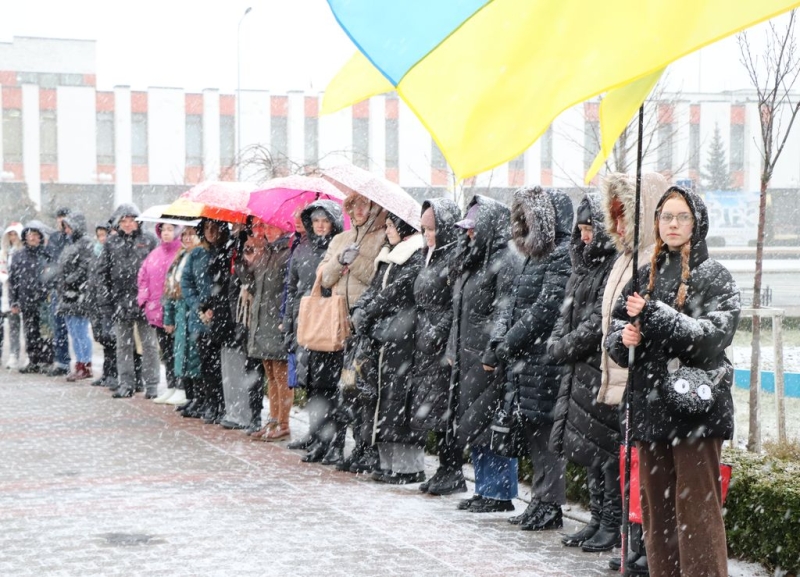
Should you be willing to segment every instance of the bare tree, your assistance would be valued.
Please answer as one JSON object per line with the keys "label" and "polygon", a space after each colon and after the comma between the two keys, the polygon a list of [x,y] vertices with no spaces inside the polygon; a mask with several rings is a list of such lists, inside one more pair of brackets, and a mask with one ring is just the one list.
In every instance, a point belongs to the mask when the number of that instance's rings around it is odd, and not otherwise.
{"label": "bare tree", "polygon": [[[264,182],[273,178],[297,174],[304,175],[317,175],[320,171],[320,163],[330,156],[346,156],[345,151],[335,151],[325,154],[314,162],[300,163],[293,160],[284,154],[272,151],[269,147],[261,144],[255,144],[249,146],[242,151],[238,164],[243,172],[252,171],[252,178],[260,183]],[[236,167],[227,167],[232,169]]]}
{"label": "bare tree", "polygon": [[[760,309],[764,248],[767,192],[776,165],[783,151],[800,106],[800,101],[791,91],[800,74],[800,64],[795,37],[796,10],[792,10],[784,26],[779,26],[773,21],[769,22],[765,35],[765,46],[762,54],[754,54],[746,31],[737,35],[741,63],[745,68],[756,91],[759,110],[762,163],[760,183],[760,195],[752,308]],[[758,387],[758,369],[760,365],[760,318],[757,314],[753,316],[752,326],[750,389],[750,412],[748,446],[749,451],[760,451],[760,425],[758,419],[759,392]]]}

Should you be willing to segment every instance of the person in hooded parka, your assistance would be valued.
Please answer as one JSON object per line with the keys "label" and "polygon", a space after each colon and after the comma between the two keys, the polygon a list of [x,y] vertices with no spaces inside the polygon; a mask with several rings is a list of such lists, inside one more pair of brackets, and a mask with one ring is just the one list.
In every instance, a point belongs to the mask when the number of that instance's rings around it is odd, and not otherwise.
{"label": "person in hooded parka", "polygon": [[22,318],[28,364],[19,369],[19,373],[44,373],[48,370],[53,358],[52,337],[52,328],[43,332],[43,326],[48,322],[47,299],[49,290],[45,277],[47,269],[53,267],[52,256],[46,246],[47,231],[51,229],[37,219],[24,225],[21,235],[24,248],[16,254],[9,269],[9,297],[11,312],[15,314],[21,314]]}
{"label": "person in hooded parka", "polygon": [[565,460],[548,448],[553,421],[553,413],[563,370],[547,353],[546,343],[558,318],[571,268],[569,248],[574,214],[571,199],[561,191],[537,188],[524,188],[515,192],[511,212],[512,237],[521,257],[516,264],[511,294],[494,328],[491,338],[494,354],[484,357],[484,364],[494,368],[500,361],[505,368],[506,388],[518,395],[523,434],[533,463],[532,496],[530,504],[522,514],[511,518],[510,522],[526,530],[545,530],[563,527],[561,505],[565,504]]}
{"label": "person in hooded parka", "polygon": [[[734,338],[741,310],[739,291],[729,271],[719,263],[709,258],[706,241],[709,225],[708,212],[700,196],[674,185],[667,190],[656,208],[654,227],[658,234],[651,261],[637,271],[641,295],[628,283],[614,308],[612,324],[605,345],[617,364],[628,367],[629,347],[635,347],[631,384],[631,436],[638,448],[642,512],[649,565],[652,575],[719,577],[727,575],[727,550],[722,507],[720,459],[723,440],[733,438],[734,412],[732,394],[733,368],[724,351]],[[684,393],[685,403],[671,402],[670,386],[677,393]],[[693,369],[671,383],[670,374],[685,367]]]}
{"label": "person in hooded parka", "polygon": [[387,213],[385,226],[387,243],[376,257],[376,271],[371,284],[355,304],[352,318],[357,337],[371,342],[368,365],[374,370],[368,370],[358,384],[362,400],[363,439],[371,446],[377,446],[380,467],[372,473],[373,480],[395,484],[417,483],[424,480],[424,433],[412,430],[409,425],[408,387],[413,365],[415,342],[416,311],[413,294],[413,284],[425,260],[422,253],[423,237],[414,227],[392,213]]}
{"label": "person in hooded parka", "polygon": [[[494,353],[490,337],[494,323],[511,291],[515,267],[515,255],[508,245],[510,233],[509,208],[488,197],[476,195],[470,203],[465,218],[455,224],[460,229],[458,253],[453,264],[453,322],[446,352],[448,361],[452,363],[451,391],[448,395],[448,410],[454,422],[448,424],[448,437],[454,444],[452,455],[461,461],[467,444],[471,447],[476,483],[474,496],[458,502],[458,509],[476,512],[513,510],[512,499],[516,497],[517,459],[500,457],[489,450],[490,436],[489,428],[497,406],[503,396],[503,373],[485,365],[485,357]],[[461,468],[463,461],[453,465]]]}
{"label": "person in hooded parka", "polygon": [[94,256],[90,270],[86,292],[93,338],[99,344],[103,347],[103,360],[102,373],[98,379],[91,382],[92,386],[101,386],[115,389],[118,385],[116,354],[116,339],[113,320],[113,306],[109,299],[108,291],[102,283],[100,276],[101,254],[110,234],[111,228],[109,221],[99,223],[95,225]]}
{"label": "person in hooded parka", "polygon": [[552,451],[587,469],[591,518],[584,528],[561,539],[566,546],[583,546],[586,551],[607,551],[620,542],[621,498],[619,478],[619,424],[616,408],[596,402],[600,383],[601,328],[603,291],[616,257],[616,250],[605,229],[600,194],[594,193],[586,196],[579,205],[570,245],[573,272],[568,282],[560,319],[549,340],[548,353],[556,361],[565,365],[567,370],[562,381],[556,406],[550,445]]}
{"label": "person in hooded parka", "polygon": [[63,218],[61,225],[68,241],[58,260],[57,271],[58,312],[65,319],[75,358],[74,370],[67,376],[67,381],[72,382],[92,377],[92,340],[89,333],[90,315],[88,296],[88,288],[90,272],[94,259],[94,249],[92,240],[87,236],[85,215],[78,212],[72,212]]}
{"label": "person in hooded parka", "polygon": [[[343,231],[343,213],[340,205],[330,200],[317,200],[303,209],[300,217],[306,233],[303,239],[293,252],[288,277],[283,325],[287,350],[296,353],[298,386],[306,388],[309,417],[309,435],[307,439],[302,439],[288,447],[309,450],[302,460],[306,462],[320,462],[329,449],[335,433],[335,426],[331,421],[338,393],[338,379],[342,365],[342,353],[313,351],[298,346],[296,341],[301,298],[310,294],[317,276],[317,269],[328,248],[332,238]],[[331,295],[329,289],[322,289],[323,296]]]}
{"label": "person in hooded parka", "polygon": [[426,243],[425,262],[414,283],[414,298],[417,314],[413,372],[410,382],[410,426],[416,430],[435,433],[440,464],[434,476],[420,485],[421,491],[437,495],[443,495],[467,491],[461,467],[461,459],[452,455],[455,443],[447,442],[447,405],[451,371],[445,352],[453,320],[451,262],[457,248],[457,229],[454,225],[460,218],[460,212],[455,202],[445,198],[434,198],[423,201],[421,219],[422,233]]}
{"label": "person in hooded parka", "polygon": [[228,293],[230,277],[231,255],[230,229],[227,223],[203,217],[196,229],[201,244],[190,253],[180,281],[181,292],[187,306],[189,338],[196,342],[200,360],[202,377],[194,382],[193,393],[195,398],[184,410],[185,416],[203,419],[206,424],[219,424],[225,411],[222,386],[221,349],[233,330],[233,320]]}
{"label": "person in hooded parka", "polygon": [[[633,176],[622,173],[611,173],[602,180],[601,187],[602,204],[606,228],[617,250],[618,255],[610,272],[602,300],[602,333],[604,342],[609,330],[613,308],[625,286],[632,276],[632,262],[634,254],[636,198],[636,182]],[[624,430],[625,409],[623,400],[629,372],[615,363],[604,347],[601,354],[601,382],[597,397],[599,403],[611,405],[618,408],[620,419],[620,431]],[[659,200],[668,187],[666,179],[660,173],[645,173],[642,177],[640,201],[640,218],[649,219],[654,213]],[[631,574],[648,574],[648,566],[642,527],[640,523],[629,523],[629,552],[626,556],[626,565]],[[655,239],[653,226],[639,226],[638,249],[637,257],[639,263],[648,262],[652,256]],[[621,567],[621,556],[614,555],[609,561],[609,568],[618,572]]]}
{"label": "person in hooded parka", "polygon": [[154,329],[148,324],[144,314],[137,301],[138,292],[137,277],[140,266],[146,257],[156,246],[157,240],[151,233],[142,231],[136,219],[140,213],[134,204],[121,204],[112,215],[112,224],[116,231],[107,241],[100,257],[99,273],[102,285],[108,293],[109,301],[114,308],[113,318],[115,325],[117,348],[117,362],[119,386],[112,396],[116,398],[132,397],[136,390],[136,373],[134,363],[134,355],[140,342],[142,358],[142,376],[146,389],[146,398],[156,398],[160,375],[157,337]]}

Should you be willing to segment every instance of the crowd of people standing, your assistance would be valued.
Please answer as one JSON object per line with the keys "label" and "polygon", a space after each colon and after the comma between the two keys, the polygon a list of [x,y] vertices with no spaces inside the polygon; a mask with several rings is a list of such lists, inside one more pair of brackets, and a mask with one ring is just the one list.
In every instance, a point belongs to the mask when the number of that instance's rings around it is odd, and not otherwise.
{"label": "crowd of people standing", "polygon": [[[302,459],[391,484],[419,483],[424,494],[447,495],[468,491],[463,469],[468,458],[475,470],[475,492],[456,506],[467,513],[511,512],[519,488],[518,458],[529,457],[533,468],[530,505],[508,521],[530,532],[562,529],[567,460],[587,469],[591,519],[578,532],[562,536],[563,545],[594,553],[620,547],[622,511],[620,452],[625,424],[624,395],[630,385],[633,399],[629,430],[639,452],[643,526],[633,527],[626,563],[629,574],[716,576],[728,574],[719,474],[721,444],[732,436],[731,366],[724,354],[738,325],[739,294],[729,273],[707,252],[708,213],[699,195],[671,185],[658,173],[643,176],[640,236],[634,243],[635,179],[622,173],[606,176],[600,192],[587,194],[576,204],[563,192],[535,187],[518,189],[510,207],[486,196],[474,196],[463,214],[452,200],[432,197],[422,204],[420,229],[356,191],[341,204],[323,199],[298,208],[293,232],[253,219],[238,225],[204,218],[195,227],[159,222],[155,236],[143,230],[134,205],[123,205],[90,236],[83,215],[62,208],[55,231],[38,221],[8,226],[2,244],[3,301],[10,342],[7,367],[108,387],[114,398],[128,398],[141,391],[154,402],[175,405],[183,416],[242,430],[256,441],[289,441],[288,448],[305,451]],[[342,351],[311,350],[298,341],[303,296],[342,296],[346,304],[349,337]],[[297,388],[305,389],[309,435],[291,440],[289,416]],[[669,396],[678,370],[696,394],[688,405]],[[435,474],[426,480],[423,451],[432,439],[440,462]],[[93,370],[90,328],[103,350],[103,369]],[[71,341],[75,361],[71,372],[65,344]],[[642,266],[634,277],[631,263],[635,250]],[[352,430],[353,449],[345,455],[347,429]],[[168,386],[158,394],[162,362]],[[21,325],[28,363],[22,364]],[[261,420],[266,392],[269,418]],[[711,382],[709,398],[700,389]]]}

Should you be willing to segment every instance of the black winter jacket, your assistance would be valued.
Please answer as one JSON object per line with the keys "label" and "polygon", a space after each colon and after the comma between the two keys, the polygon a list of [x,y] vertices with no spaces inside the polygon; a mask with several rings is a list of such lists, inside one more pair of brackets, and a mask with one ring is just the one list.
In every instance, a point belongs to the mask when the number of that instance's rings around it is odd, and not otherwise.
{"label": "black winter jacket", "polygon": [[[374,440],[378,442],[411,443],[421,444],[425,437],[420,433],[411,431],[408,398],[410,378],[412,372],[415,341],[414,329],[415,323],[413,292],[413,283],[424,262],[422,251],[422,236],[416,233],[394,246],[384,246],[376,259],[376,271],[369,288],[363,293],[354,306],[353,318],[358,336],[362,338],[372,338],[371,357],[370,365],[376,369],[367,372],[363,383],[359,382],[364,394],[377,396],[378,409],[373,431]],[[388,335],[389,339],[380,341],[373,337]]]}
{"label": "black winter jacket", "polygon": [[515,257],[512,272],[514,278],[509,297],[495,323],[491,339],[495,344],[496,359],[490,356],[485,359],[489,365],[496,365],[498,360],[505,363],[507,386],[518,390],[521,413],[532,423],[547,423],[553,421],[553,412],[563,370],[547,353],[547,341],[559,316],[558,311],[564,299],[565,288],[571,272],[571,266],[569,250],[573,216],[572,203],[567,195],[559,191],[544,191],[538,188],[517,190],[512,209],[512,225],[516,244],[522,254]]}
{"label": "black winter jacket", "polygon": [[[724,351],[731,343],[737,327],[741,308],[738,289],[729,271],[716,261],[709,259],[705,240],[708,230],[708,213],[703,201],[695,194],[673,186],[665,195],[676,190],[683,194],[696,220],[691,240],[690,273],[686,302],[680,312],[673,307],[679,286],[681,266],[680,254],[671,252],[664,246],[658,254],[656,283],[640,316],[642,343],[636,347],[632,381],[632,439],[645,442],[667,442],[692,437],[732,438],[734,419],[732,395],[733,368]],[[667,364],[676,357],[684,365],[710,371],[725,369],[714,403],[707,412],[695,416],[670,412],[662,397],[662,389],[668,376]],[[622,344],[621,333],[629,320],[625,307],[626,299],[632,293],[633,284],[628,283],[614,309],[612,324],[605,345],[613,359],[622,366],[628,367],[628,349]],[[649,286],[650,264],[639,269],[638,280],[640,293]]]}
{"label": "black winter jacket", "polygon": [[[146,257],[158,244],[155,236],[138,228],[129,235],[117,228],[117,233],[109,236],[100,257],[99,274],[102,287],[106,289],[109,300],[113,308],[113,321],[126,321],[143,320],[145,317],[138,305],[138,287],[137,280],[139,268]],[[116,209],[112,218],[113,226],[118,227],[120,220],[126,216],[139,216],[139,209],[133,204],[122,204]]]}
{"label": "black winter jacket", "polygon": [[416,326],[416,342],[414,356],[414,366],[411,384],[411,425],[413,429],[443,432],[446,426],[447,404],[451,368],[445,356],[447,342],[452,326],[453,315],[451,261],[457,247],[457,232],[454,224],[461,217],[457,205],[449,199],[437,198],[423,201],[422,213],[429,208],[433,210],[436,228],[436,248],[429,256],[427,246],[422,249],[428,261],[420,271],[413,285],[414,299],[417,313]]}
{"label": "black winter jacket", "polygon": [[568,282],[561,314],[548,343],[548,354],[557,362],[564,365],[567,371],[562,380],[555,411],[554,427],[551,434],[550,447],[553,452],[563,455],[576,464],[588,467],[600,460],[618,457],[619,425],[616,407],[598,403],[596,399],[601,382],[600,368],[602,339],[602,298],[607,279],[616,257],[616,250],[606,230],[599,195],[591,194],[582,199],[578,212],[590,211],[594,236],[588,245],[583,242],[577,224],[573,231],[570,246],[573,272]]}
{"label": "black winter jacket", "polygon": [[89,293],[89,280],[90,272],[95,258],[93,241],[86,236],[86,219],[81,213],[72,213],[64,218],[64,222],[72,229],[72,233],[58,260],[57,284],[58,296],[58,312],[65,316],[88,317],[90,312]]}
{"label": "black winter jacket", "polygon": [[[20,233],[24,248],[15,254],[10,267],[8,280],[9,288],[9,302],[11,306],[18,306],[23,312],[38,308],[48,295],[48,273],[56,266],[50,251],[45,245],[46,234],[44,225],[38,221],[30,221]],[[36,231],[41,235],[42,241],[40,245],[34,248],[24,244],[29,231]]]}
{"label": "black winter jacket", "polygon": [[485,371],[482,366],[487,356],[494,356],[493,344],[490,339],[495,320],[510,293],[514,274],[514,255],[508,245],[510,229],[508,207],[488,197],[476,195],[469,206],[478,205],[474,239],[471,243],[465,233],[460,233],[457,261],[454,266],[453,303],[453,322],[447,348],[447,358],[453,361],[448,409],[455,417],[456,442],[463,446],[467,444],[486,445],[489,441],[488,429],[498,404],[503,396],[503,371]]}

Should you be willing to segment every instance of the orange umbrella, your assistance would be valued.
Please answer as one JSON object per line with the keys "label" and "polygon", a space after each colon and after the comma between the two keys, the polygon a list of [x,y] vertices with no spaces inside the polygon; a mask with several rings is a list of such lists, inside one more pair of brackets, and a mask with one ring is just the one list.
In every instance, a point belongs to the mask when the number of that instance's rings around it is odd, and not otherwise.
{"label": "orange umbrella", "polygon": [[189,219],[196,219],[202,217],[236,223],[244,223],[250,213],[247,206],[251,191],[255,190],[255,186],[249,183],[231,182],[204,182],[197,185],[182,195],[164,210],[163,215]]}

